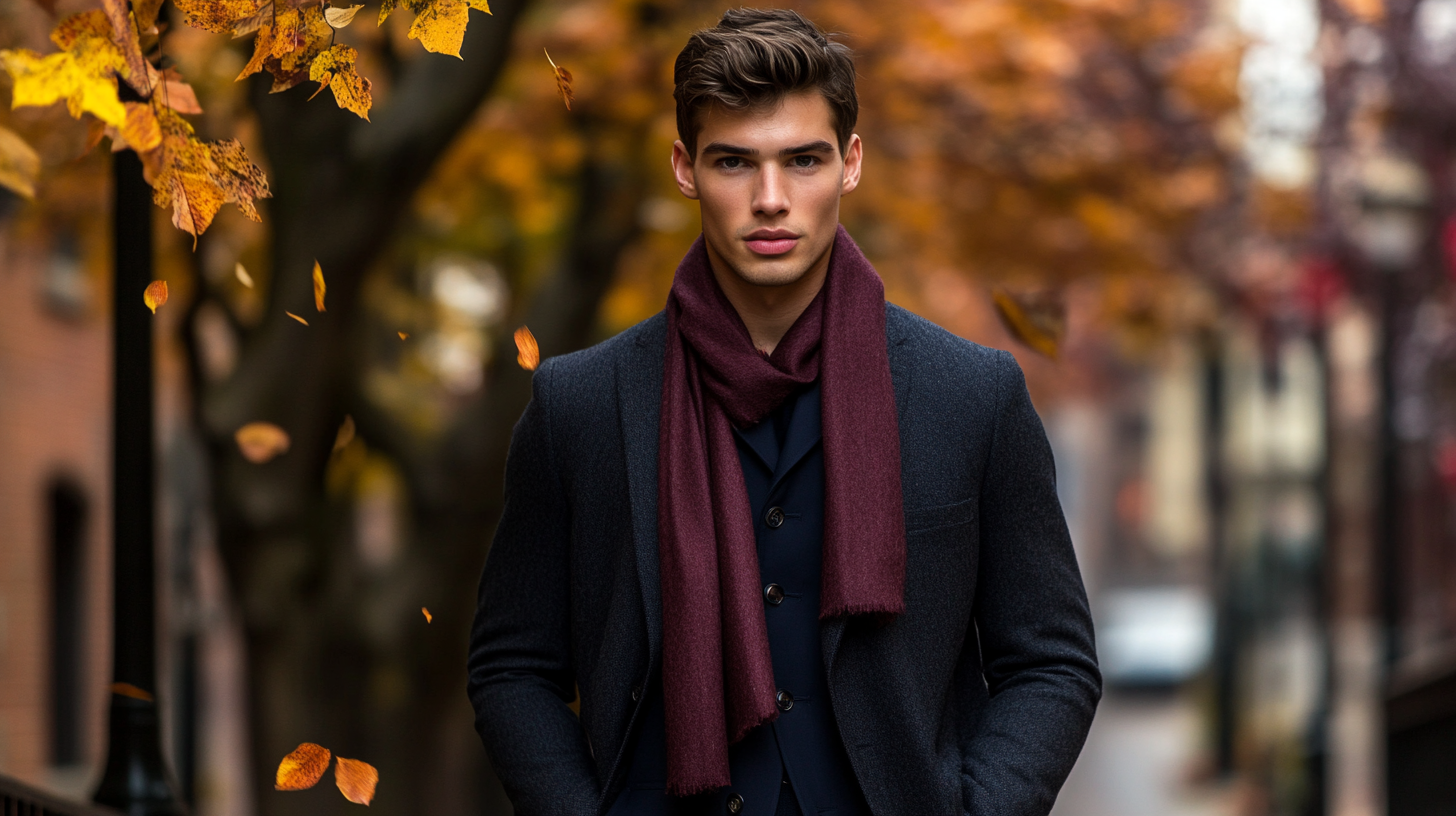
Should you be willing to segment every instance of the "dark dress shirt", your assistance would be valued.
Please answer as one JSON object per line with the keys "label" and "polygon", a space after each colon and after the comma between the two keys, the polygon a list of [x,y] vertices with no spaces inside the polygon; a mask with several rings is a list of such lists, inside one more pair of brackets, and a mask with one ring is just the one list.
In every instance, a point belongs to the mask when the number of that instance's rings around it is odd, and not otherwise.
{"label": "dark dress shirt", "polygon": [[727,789],[682,799],[664,794],[666,771],[665,728],[660,671],[648,686],[645,716],[623,791],[608,816],[869,816],[870,811],[856,782],[831,709],[820,647],[819,607],[823,528],[824,476],[820,426],[820,395],[817,383],[789,399],[763,422],[735,433],[755,526],[766,619],[780,712],[776,721],[755,730],[729,752],[731,784]]}

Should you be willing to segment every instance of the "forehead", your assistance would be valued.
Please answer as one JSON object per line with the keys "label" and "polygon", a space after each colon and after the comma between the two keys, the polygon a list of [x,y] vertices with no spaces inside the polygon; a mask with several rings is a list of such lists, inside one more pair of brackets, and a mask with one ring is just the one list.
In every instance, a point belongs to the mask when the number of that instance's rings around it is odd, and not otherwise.
{"label": "forehead", "polygon": [[720,142],[767,151],[818,140],[838,143],[831,107],[820,92],[811,89],[786,95],[775,103],[736,110],[713,103],[701,115],[697,139],[699,146]]}

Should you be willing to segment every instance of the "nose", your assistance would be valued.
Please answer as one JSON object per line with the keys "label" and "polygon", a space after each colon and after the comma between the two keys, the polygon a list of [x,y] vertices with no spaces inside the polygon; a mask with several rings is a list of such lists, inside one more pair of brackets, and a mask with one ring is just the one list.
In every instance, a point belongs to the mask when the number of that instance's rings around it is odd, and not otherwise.
{"label": "nose", "polygon": [[783,170],[774,162],[766,162],[757,176],[752,205],[755,215],[775,216],[786,213],[789,208],[789,203]]}

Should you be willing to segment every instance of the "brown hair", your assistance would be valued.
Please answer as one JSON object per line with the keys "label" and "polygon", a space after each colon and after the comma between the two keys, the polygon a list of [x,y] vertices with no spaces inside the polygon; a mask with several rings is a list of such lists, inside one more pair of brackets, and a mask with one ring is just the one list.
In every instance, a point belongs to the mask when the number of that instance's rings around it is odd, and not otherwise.
{"label": "brown hair", "polygon": [[829,104],[842,155],[857,121],[858,108],[853,60],[848,46],[830,40],[816,25],[791,9],[742,9],[727,10],[715,27],[694,32],[676,59],[674,74],[678,134],[691,157],[696,155],[699,112],[715,103],[731,110],[743,110],[778,103],[786,94],[816,88]]}

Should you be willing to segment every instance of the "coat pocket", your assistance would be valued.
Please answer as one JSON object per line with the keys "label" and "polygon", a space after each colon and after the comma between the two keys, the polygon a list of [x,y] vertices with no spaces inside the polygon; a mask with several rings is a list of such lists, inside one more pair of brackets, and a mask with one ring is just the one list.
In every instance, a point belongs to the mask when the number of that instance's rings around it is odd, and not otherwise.
{"label": "coat pocket", "polygon": [[923,507],[905,509],[906,535],[932,531],[967,524],[975,519],[977,507],[976,496],[952,503]]}

